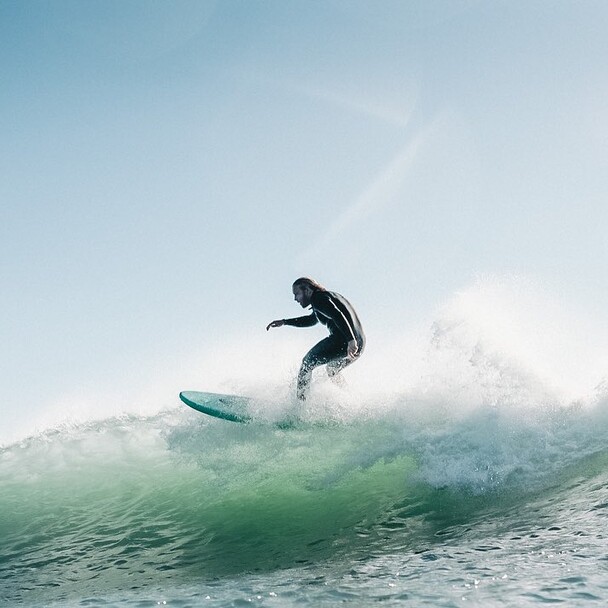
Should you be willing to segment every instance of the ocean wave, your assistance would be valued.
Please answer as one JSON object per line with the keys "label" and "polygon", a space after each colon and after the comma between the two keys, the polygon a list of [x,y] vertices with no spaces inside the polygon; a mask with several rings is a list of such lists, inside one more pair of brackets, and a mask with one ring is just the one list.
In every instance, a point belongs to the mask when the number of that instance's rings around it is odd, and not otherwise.
{"label": "ocean wave", "polygon": [[[448,305],[432,326],[423,351],[419,351],[415,377],[387,386],[375,378],[367,388],[355,383],[349,391],[318,382],[296,428],[282,430],[267,424],[292,406],[283,391],[275,392],[271,386],[245,392],[254,396],[257,423],[243,425],[211,419],[180,405],[151,416],[126,415],[47,429],[0,449],[0,597],[7,600],[85,597],[88,589],[141,588],[164,581],[185,581],[310,564],[324,561],[428,546],[456,530],[469,530],[484,512],[506,516],[532,501],[550,501],[574,483],[608,473],[608,391],[602,382],[592,391],[571,390],[566,378],[555,379],[542,364],[531,340],[506,331],[495,315],[485,320],[474,306]],[[389,359],[397,372],[411,360],[393,351]]]}

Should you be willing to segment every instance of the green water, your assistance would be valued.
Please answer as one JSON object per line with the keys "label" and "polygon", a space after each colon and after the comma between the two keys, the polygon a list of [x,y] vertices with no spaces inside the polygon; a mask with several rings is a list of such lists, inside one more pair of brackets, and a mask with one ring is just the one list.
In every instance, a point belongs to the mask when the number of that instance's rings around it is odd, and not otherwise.
{"label": "green water", "polygon": [[28,605],[116,605],[237,606],[241,605],[300,606],[366,605],[372,600],[395,606],[408,601],[413,605],[527,605],[556,602],[571,604],[605,601],[608,596],[608,546],[604,532],[608,510],[608,454],[599,449],[581,459],[569,458],[556,474],[551,470],[542,483],[524,484],[512,474],[484,491],[458,483],[436,486],[426,481],[424,463],[429,457],[394,420],[289,430],[204,421],[179,411],[150,418],[123,418],[51,432],[5,448],[0,453],[0,600]]}

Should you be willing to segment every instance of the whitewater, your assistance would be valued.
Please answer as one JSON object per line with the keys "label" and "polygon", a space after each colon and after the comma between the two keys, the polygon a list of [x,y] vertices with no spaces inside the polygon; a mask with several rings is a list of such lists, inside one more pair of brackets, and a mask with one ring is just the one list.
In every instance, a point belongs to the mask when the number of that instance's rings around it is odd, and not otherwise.
{"label": "whitewater", "polygon": [[608,363],[601,327],[570,316],[531,288],[484,281],[454,296],[416,335],[400,336],[381,353],[374,353],[372,335],[366,358],[345,372],[347,388],[334,387],[319,371],[298,428],[280,429],[268,423],[294,407],[291,382],[298,361],[284,356],[274,377],[270,360],[248,360],[238,348],[211,356],[204,366],[208,384],[180,388],[245,393],[255,398],[258,423],[242,425],[208,418],[180,404],[177,397],[146,414],[128,411],[69,416],[5,442],[0,448],[0,603],[34,606],[369,606],[531,606],[560,603],[569,606],[605,605],[608,600],[608,382]]}

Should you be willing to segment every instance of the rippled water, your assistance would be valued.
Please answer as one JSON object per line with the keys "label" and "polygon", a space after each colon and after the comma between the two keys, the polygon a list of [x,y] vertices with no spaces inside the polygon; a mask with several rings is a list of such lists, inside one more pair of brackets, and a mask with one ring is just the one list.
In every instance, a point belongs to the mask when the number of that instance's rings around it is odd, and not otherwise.
{"label": "rippled water", "polygon": [[0,600],[28,605],[227,606],[366,605],[371,602],[437,606],[476,605],[517,606],[562,602],[568,605],[603,604],[608,598],[608,545],[605,532],[608,509],[608,452],[605,448],[605,401],[584,409],[544,409],[525,422],[514,416],[497,416],[495,408],[477,409],[455,419],[402,418],[394,407],[381,418],[280,430],[263,425],[241,425],[214,420],[179,408],[148,418],[127,417],[48,431],[2,449],[0,453]]}

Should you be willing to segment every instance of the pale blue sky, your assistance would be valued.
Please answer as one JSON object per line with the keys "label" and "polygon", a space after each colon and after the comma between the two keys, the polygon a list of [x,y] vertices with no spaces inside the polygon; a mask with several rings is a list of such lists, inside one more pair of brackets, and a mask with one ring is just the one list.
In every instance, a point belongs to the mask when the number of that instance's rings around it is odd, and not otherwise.
{"label": "pale blue sky", "polygon": [[[608,151],[608,5],[603,0],[561,1],[256,1],[0,0],[0,259],[3,288],[1,306],[0,402],[18,419],[27,403],[54,404],[66,393],[127,385],[135,374],[141,385],[167,362],[177,367],[190,349],[212,348],[222,337],[260,330],[259,341],[245,347],[262,350],[268,337],[263,328],[272,318],[299,315],[290,293],[291,280],[304,273],[351,297],[377,344],[402,325],[421,318],[480,274],[523,274],[548,284],[555,293],[606,311]],[[185,388],[205,389],[202,375]]]}

